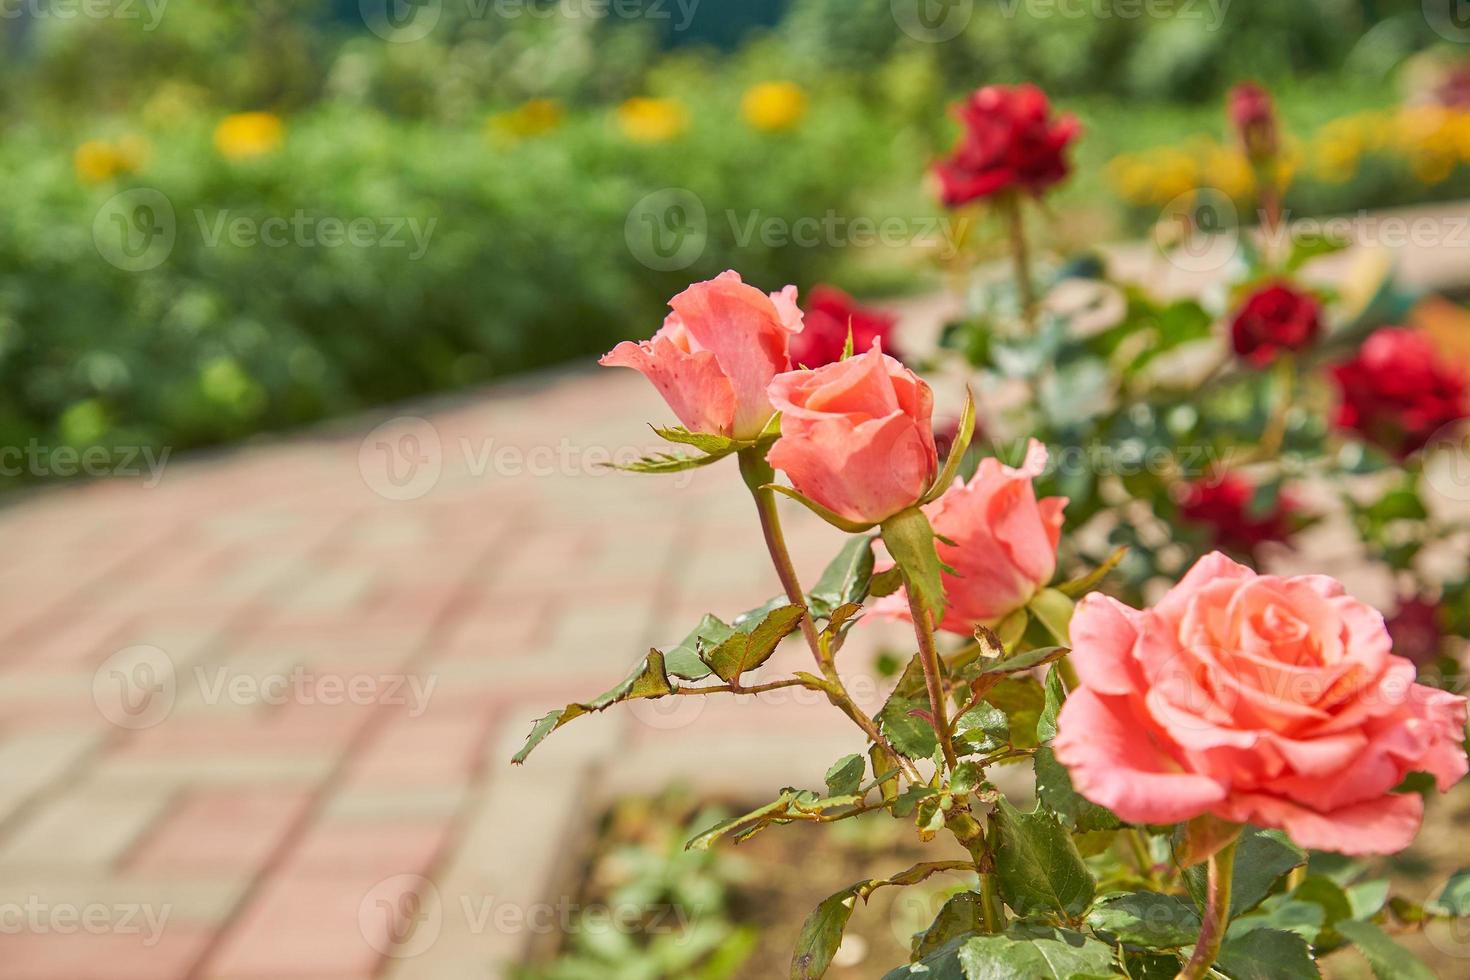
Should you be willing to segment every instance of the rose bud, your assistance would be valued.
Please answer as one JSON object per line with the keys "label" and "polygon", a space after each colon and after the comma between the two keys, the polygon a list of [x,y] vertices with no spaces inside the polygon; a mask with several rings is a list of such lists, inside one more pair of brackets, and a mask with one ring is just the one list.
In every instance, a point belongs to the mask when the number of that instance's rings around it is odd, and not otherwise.
{"label": "rose bud", "polygon": [[1420,334],[1404,328],[1381,328],[1365,339],[1356,357],[1331,369],[1341,394],[1335,418],[1337,426],[1352,430],[1400,459],[1424,447],[1438,430],[1470,414],[1465,375],[1440,360],[1430,342]]}
{"label": "rose bud", "polygon": [[1231,337],[1234,351],[1253,367],[1262,368],[1273,362],[1281,353],[1300,350],[1310,346],[1321,332],[1321,306],[1315,298],[1281,283],[1276,283],[1257,290],[1250,295],[1235,316],[1231,325]]}
{"label": "rose bud", "polygon": [[755,438],[775,413],[765,390],[773,377],[791,369],[788,353],[789,339],[803,327],[795,287],[789,286],[781,293],[768,295],[742,282],[738,273],[729,270],[713,280],[693,284],[669,302],[673,312],[649,342],[623,342],[600,360],[601,365],[629,367],[639,371],[653,383],[683,425],[692,431],[745,439]]}
{"label": "rose bud", "polygon": [[1290,518],[1296,509],[1295,500],[1285,493],[1280,494],[1269,512],[1253,515],[1251,508],[1256,489],[1243,478],[1235,474],[1227,474],[1216,481],[1202,481],[1186,485],[1179,504],[1181,516],[1188,522],[1208,528],[1212,535],[1212,545],[1241,556],[1253,556],[1263,542],[1284,542],[1291,534]]}
{"label": "rose bud", "polygon": [[[938,629],[970,636],[978,626],[992,627],[1026,604],[1050,582],[1055,572],[1066,497],[1037,498],[1032,481],[1046,470],[1047,450],[1040,442],[1031,439],[1023,466],[1013,469],[994,457],[984,459],[968,484],[959,480],[939,499],[923,508],[939,539],[937,548],[941,562],[955,571],[941,574],[947,606]],[[907,599],[902,591],[874,603],[874,614],[911,619]]]}
{"label": "rose bud", "polygon": [[790,352],[792,365],[796,367],[817,368],[841,359],[850,331],[855,352],[869,350],[876,339],[890,355],[901,360],[901,355],[895,350],[891,336],[897,321],[896,316],[863,307],[843,290],[820,284],[811,290],[804,312],[804,329],[791,339]]}
{"label": "rose bud", "polygon": [[954,110],[965,129],[951,155],[935,165],[945,206],[954,207],[1012,189],[1036,195],[1065,178],[1070,170],[1064,151],[1079,132],[1079,124],[1070,114],[1052,118],[1047,96],[1034,85],[1024,84],[1013,87],[989,86],[979,89]]}
{"label": "rose bud", "polygon": [[1279,151],[1279,136],[1274,107],[1270,94],[1261,86],[1252,82],[1244,82],[1232,87],[1228,97],[1228,115],[1244,153],[1248,159],[1257,164],[1272,160]]}
{"label": "rose bud", "polygon": [[1328,576],[1261,576],[1216,552],[1206,556],[1151,609],[1137,610],[1095,592],[1079,602],[1071,624],[1072,662],[1079,680],[1060,713],[1054,748],[1080,794],[1132,823],[1169,824],[1208,814],[1226,822],[1281,829],[1302,847],[1354,854],[1394,853],[1411,844],[1423,816],[1422,796],[1394,791],[1410,772],[1427,772],[1443,792],[1466,774],[1464,697],[1415,683],[1415,666],[1394,653],[1382,617]]}
{"label": "rose bud", "polygon": [[770,400],[781,413],[781,438],[772,446],[766,461],[786,474],[800,494],[853,523],[876,524],[914,505],[930,489],[939,468],[932,430],[933,394],[928,384],[893,358],[883,353],[877,340],[868,352],[809,371],[794,371],[776,376],[769,387]]}

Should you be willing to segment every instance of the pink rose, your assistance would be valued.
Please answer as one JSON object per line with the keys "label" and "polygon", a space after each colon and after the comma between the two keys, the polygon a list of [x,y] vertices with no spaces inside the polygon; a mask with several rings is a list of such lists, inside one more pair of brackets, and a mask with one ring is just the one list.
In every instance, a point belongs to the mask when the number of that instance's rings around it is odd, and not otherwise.
{"label": "pink rose", "polygon": [[1140,611],[1094,593],[1079,603],[1071,627],[1073,660],[1080,682],[1060,713],[1055,749],[1081,794],[1131,822],[1170,823],[1209,813],[1225,820],[1283,829],[1301,846],[1355,854],[1396,852],[1410,844],[1420,824],[1424,804],[1419,794],[1391,792],[1412,771],[1430,772],[1442,792],[1465,775],[1465,698],[1415,683],[1414,665],[1393,653],[1381,615],[1347,595],[1339,583],[1325,576],[1261,576],[1217,552],[1206,556],[1152,609]]}
{"label": "pink rose", "polygon": [[653,383],[683,425],[693,431],[749,440],[760,433],[774,412],[765,390],[774,376],[791,368],[788,352],[789,337],[803,328],[794,285],[769,296],[743,282],[738,273],[729,270],[713,280],[696,283],[670,301],[673,312],[649,342],[623,342],[600,360],[601,365],[630,367],[641,372]]}
{"label": "pink rose", "polygon": [[[947,607],[938,628],[969,636],[978,625],[993,626],[1024,605],[1053,578],[1066,498],[1051,497],[1038,501],[1031,481],[1044,471],[1048,453],[1042,443],[1031,439],[1022,468],[1010,468],[994,458],[984,459],[968,485],[959,480],[941,498],[923,508],[937,535],[955,543],[936,542],[940,560],[957,574],[942,574]],[[903,591],[874,603],[874,613],[902,618],[911,618]]]}
{"label": "pink rose", "polygon": [[769,465],[786,473],[799,493],[856,523],[877,523],[915,504],[930,489],[939,468],[932,428],[933,395],[929,385],[898,361],[882,353],[877,340],[869,352],[810,371],[794,371],[776,376],[769,387],[770,400],[781,413],[781,437],[768,452]]}

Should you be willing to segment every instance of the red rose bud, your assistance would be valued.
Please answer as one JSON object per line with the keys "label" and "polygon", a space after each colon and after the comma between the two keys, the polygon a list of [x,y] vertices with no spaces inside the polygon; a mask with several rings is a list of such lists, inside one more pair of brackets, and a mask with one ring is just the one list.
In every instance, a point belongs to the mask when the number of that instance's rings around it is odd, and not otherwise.
{"label": "red rose bud", "polygon": [[1267,366],[1283,352],[1300,350],[1312,344],[1321,332],[1321,307],[1314,297],[1278,283],[1258,290],[1250,295],[1233,320],[1231,328],[1231,338],[1235,352],[1253,366],[1259,368]]}
{"label": "red rose bud", "polygon": [[1402,601],[1397,612],[1387,620],[1387,626],[1393,645],[1393,654],[1407,658],[1420,667],[1432,662],[1438,657],[1444,635],[1441,625],[1438,605],[1418,598]]}
{"label": "red rose bud", "polygon": [[1276,157],[1279,147],[1279,136],[1274,107],[1270,94],[1261,85],[1251,82],[1237,84],[1230,92],[1228,99],[1228,113],[1245,155],[1254,163],[1262,163]]}
{"label": "red rose bud", "polygon": [[1284,493],[1279,495],[1274,508],[1266,514],[1251,513],[1251,505],[1256,489],[1243,478],[1234,474],[1228,474],[1216,482],[1197,482],[1187,486],[1180,502],[1180,514],[1190,523],[1207,528],[1212,532],[1212,546],[1238,555],[1253,556],[1259,546],[1268,541],[1285,541],[1291,534],[1290,518],[1296,509],[1295,501]]}
{"label": "red rose bud", "polygon": [[989,86],[980,89],[954,110],[965,130],[952,154],[934,167],[941,184],[943,203],[949,208],[1014,189],[1036,195],[1065,178],[1070,171],[1064,150],[1079,132],[1079,123],[1070,115],[1052,117],[1047,96],[1033,85]]}
{"label": "red rose bud", "polygon": [[843,290],[820,284],[811,291],[804,314],[804,330],[791,338],[790,357],[793,366],[814,369],[840,360],[851,329],[854,351],[866,352],[877,339],[888,355],[903,360],[890,338],[898,320],[896,316],[861,306]]}
{"label": "red rose bud", "polygon": [[1335,420],[1338,426],[1353,431],[1401,459],[1424,447],[1440,429],[1470,414],[1465,375],[1439,359],[1433,346],[1422,334],[1400,327],[1378,329],[1365,340],[1355,358],[1331,369],[1341,394]]}

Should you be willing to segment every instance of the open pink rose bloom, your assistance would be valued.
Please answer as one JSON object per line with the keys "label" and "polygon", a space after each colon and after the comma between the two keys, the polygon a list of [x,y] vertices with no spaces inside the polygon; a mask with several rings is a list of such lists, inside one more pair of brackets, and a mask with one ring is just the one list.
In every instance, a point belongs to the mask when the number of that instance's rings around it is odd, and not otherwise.
{"label": "open pink rose bloom", "polygon": [[758,435],[774,413],[765,390],[774,376],[791,368],[788,352],[790,336],[803,328],[794,285],[770,296],[744,283],[738,273],[729,270],[713,280],[693,284],[669,302],[673,310],[655,336],[646,342],[624,341],[600,360],[601,365],[629,367],[641,372],[653,383],[683,425],[692,431],[748,439]]}
{"label": "open pink rose bloom", "polygon": [[1416,683],[1413,663],[1392,653],[1389,635],[1380,614],[1346,594],[1339,582],[1324,576],[1261,576],[1215,552],[1203,558],[1155,607],[1141,611],[1094,593],[1079,603],[1072,623],[1073,661],[1080,681],[1061,712],[1055,750],[1081,794],[1131,822],[1170,823],[1209,813],[1226,820],[1282,829],[1301,846],[1353,854],[1391,853],[1409,846],[1421,822],[1424,802],[1416,792],[1393,792],[1410,772],[1430,773],[1442,792],[1465,775],[1465,698]]}
{"label": "open pink rose bloom", "polygon": [[[1024,605],[1053,578],[1066,498],[1037,499],[1032,481],[1046,469],[1047,451],[1039,441],[1031,440],[1023,466],[1014,469],[993,458],[985,458],[968,484],[958,480],[942,497],[923,508],[937,534],[955,543],[937,542],[940,560],[955,572],[942,575],[947,605],[940,629],[969,636],[977,626],[993,626]],[[874,613],[908,619],[911,614],[903,591],[874,603]]]}

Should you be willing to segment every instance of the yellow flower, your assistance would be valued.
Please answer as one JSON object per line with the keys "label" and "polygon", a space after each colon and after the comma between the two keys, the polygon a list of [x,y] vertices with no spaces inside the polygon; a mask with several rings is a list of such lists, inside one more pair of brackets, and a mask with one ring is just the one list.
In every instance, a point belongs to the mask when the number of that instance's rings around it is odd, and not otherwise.
{"label": "yellow flower", "polygon": [[1199,163],[1189,154],[1174,148],[1162,148],[1151,152],[1153,172],[1152,200],[1158,203],[1166,203],[1183,194],[1194,191],[1199,185]]}
{"label": "yellow flower", "polygon": [[1362,152],[1362,146],[1350,137],[1319,134],[1313,145],[1313,171],[1323,181],[1333,184],[1345,184],[1356,175]]}
{"label": "yellow flower", "polygon": [[279,148],[283,140],[284,127],[280,117],[268,112],[248,112],[229,116],[220,123],[214,132],[214,143],[219,153],[227,159],[238,160],[256,157],[271,153]]}
{"label": "yellow flower", "polygon": [[807,97],[805,91],[797,84],[785,81],[773,81],[758,84],[746,90],[742,98],[741,109],[743,117],[752,128],[767,132],[777,132],[791,129],[803,118],[807,108]]}
{"label": "yellow flower", "polygon": [[1124,153],[1110,160],[1106,168],[1106,175],[1118,194],[1130,203],[1138,205],[1146,204],[1152,201],[1152,191],[1154,179],[1154,169],[1135,155]]}
{"label": "yellow flower", "polygon": [[78,146],[74,154],[74,169],[79,179],[86,183],[97,184],[111,180],[120,175],[137,172],[145,163],[150,149],[146,140],[133,135],[126,135],[114,142],[99,140],[88,141]]}
{"label": "yellow flower", "polygon": [[636,142],[647,143],[665,142],[679,136],[688,126],[688,115],[684,106],[676,100],[664,98],[636,97],[627,100],[617,109],[618,121],[626,137]]}
{"label": "yellow flower", "polygon": [[496,113],[490,116],[487,122],[487,131],[493,136],[520,138],[540,135],[556,129],[561,123],[565,114],[563,106],[554,99],[532,99],[514,109]]}

